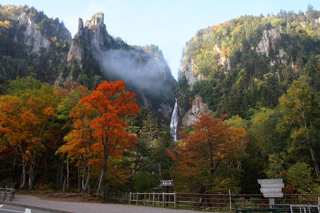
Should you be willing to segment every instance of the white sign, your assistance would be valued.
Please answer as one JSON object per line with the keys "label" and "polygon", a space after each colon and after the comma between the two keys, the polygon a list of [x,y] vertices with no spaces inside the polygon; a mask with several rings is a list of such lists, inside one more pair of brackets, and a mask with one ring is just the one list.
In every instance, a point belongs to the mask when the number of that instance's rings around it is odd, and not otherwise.
{"label": "white sign", "polygon": [[282,188],[284,188],[284,186],[283,179],[258,179],[258,182],[261,186],[260,190],[263,194],[265,198],[272,198],[283,197]]}
{"label": "white sign", "polygon": [[160,184],[161,188],[163,186],[174,186],[173,181],[174,180],[160,180]]}

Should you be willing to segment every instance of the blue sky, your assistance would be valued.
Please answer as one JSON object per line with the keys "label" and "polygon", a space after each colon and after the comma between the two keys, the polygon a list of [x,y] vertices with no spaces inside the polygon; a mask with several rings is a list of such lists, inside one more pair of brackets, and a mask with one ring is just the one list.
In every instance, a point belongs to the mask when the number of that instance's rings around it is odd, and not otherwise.
{"label": "blue sky", "polygon": [[171,69],[173,76],[177,78],[180,60],[185,43],[193,37],[197,31],[205,27],[219,24],[242,15],[253,15],[257,16],[261,14],[266,15],[269,13],[277,14],[282,9],[287,11],[302,12],[306,12],[308,4],[311,4],[316,10],[320,10],[320,0],[311,0],[307,1],[301,0],[241,0],[170,0],[81,0],[63,0],[48,1],[42,0],[1,0],[1,4],[21,5],[34,6],[37,10],[42,11],[49,17],[58,18],[63,21],[74,37],[77,30],[78,18],[82,18],[84,22],[90,19],[96,12],[103,12],[105,15],[105,23],[109,34],[115,37],[120,37],[129,44],[143,46],[149,44],[155,44],[162,50],[165,58]]}

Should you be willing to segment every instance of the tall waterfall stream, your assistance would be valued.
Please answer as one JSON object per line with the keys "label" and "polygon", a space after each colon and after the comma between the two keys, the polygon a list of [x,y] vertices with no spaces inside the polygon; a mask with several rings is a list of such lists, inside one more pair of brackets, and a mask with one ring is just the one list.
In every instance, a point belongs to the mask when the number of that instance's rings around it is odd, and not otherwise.
{"label": "tall waterfall stream", "polygon": [[171,119],[170,126],[171,130],[171,134],[172,134],[175,142],[177,139],[177,133],[178,117],[178,108],[177,99],[175,99],[175,103],[174,108]]}

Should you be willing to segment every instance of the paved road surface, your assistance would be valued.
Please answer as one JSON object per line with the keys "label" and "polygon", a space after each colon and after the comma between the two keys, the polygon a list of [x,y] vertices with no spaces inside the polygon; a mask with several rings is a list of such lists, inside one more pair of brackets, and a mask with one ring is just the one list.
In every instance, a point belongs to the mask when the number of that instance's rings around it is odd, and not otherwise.
{"label": "paved road surface", "polygon": [[0,213],[49,213],[48,211],[44,211],[32,209],[21,207],[6,205],[0,205]]}
{"label": "paved road surface", "polygon": [[[64,202],[47,200],[43,200],[34,196],[22,195],[18,195],[16,194],[14,199],[12,202],[6,201],[1,204],[0,200],[0,205],[5,205],[4,207],[8,206],[8,205],[17,207],[18,206],[27,208],[32,209],[42,210],[44,212],[55,212],[68,213],[72,212],[81,213],[105,213],[103,212],[110,213],[199,213],[199,211],[183,210],[168,209],[153,207],[147,207],[131,205],[113,204],[105,204],[73,202]],[[6,212],[7,213],[14,213],[14,211]],[[36,212],[36,211],[32,210],[31,209],[31,213]],[[37,213],[42,212],[38,210]],[[27,213],[26,211],[23,212]]]}

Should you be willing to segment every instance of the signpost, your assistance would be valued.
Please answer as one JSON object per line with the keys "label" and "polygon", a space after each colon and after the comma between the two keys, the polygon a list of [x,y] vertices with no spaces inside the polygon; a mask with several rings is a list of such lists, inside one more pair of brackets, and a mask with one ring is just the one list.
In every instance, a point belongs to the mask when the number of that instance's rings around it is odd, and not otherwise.
{"label": "signpost", "polygon": [[[167,189],[167,194],[169,192],[169,188],[170,186],[174,186],[173,180],[160,180],[160,187],[166,187]],[[167,203],[168,201],[169,195],[167,195]],[[167,205],[168,207],[168,202]]]}
{"label": "signpost", "polygon": [[260,190],[263,194],[265,198],[269,198],[269,203],[270,205],[274,205],[275,203],[275,198],[281,198],[283,197],[282,188],[284,188],[284,186],[283,179],[258,179],[258,182],[261,186]]}

